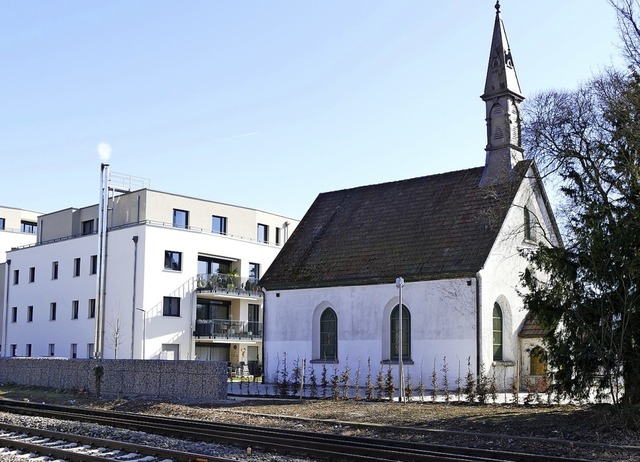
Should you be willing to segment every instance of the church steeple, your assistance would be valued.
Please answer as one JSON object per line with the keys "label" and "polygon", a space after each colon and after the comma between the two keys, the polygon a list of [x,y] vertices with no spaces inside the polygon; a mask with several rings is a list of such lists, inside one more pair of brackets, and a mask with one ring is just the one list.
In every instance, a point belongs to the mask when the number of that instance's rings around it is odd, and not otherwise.
{"label": "church steeple", "polygon": [[506,179],[517,162],[523,159],[523,150],[521,144],[521,128],[520,103],[525,99],[522,95],[503,21],[500,14],[499,0],[495,4],[496,14],[484,92],[481,97],[486,106],[487,141],[485,169],[481,181],[481,186],[488,185]]}

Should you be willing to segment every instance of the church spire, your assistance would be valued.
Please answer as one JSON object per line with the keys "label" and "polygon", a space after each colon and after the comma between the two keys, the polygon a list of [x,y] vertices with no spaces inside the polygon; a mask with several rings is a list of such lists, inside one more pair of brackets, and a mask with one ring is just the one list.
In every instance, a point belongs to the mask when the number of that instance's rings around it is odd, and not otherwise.
{"label": "church spire", "polygon": [[523,159],[523,151],[521,145],[521,132],[520,103],[525,99],[522,95],[503,21],[500,12],[500,4],[498,0],[495,5],[496,13],[484,91],[481,97],[486,106],[487,137],[485,170],[480,185],[492,184],[508,177],[515,164]]}

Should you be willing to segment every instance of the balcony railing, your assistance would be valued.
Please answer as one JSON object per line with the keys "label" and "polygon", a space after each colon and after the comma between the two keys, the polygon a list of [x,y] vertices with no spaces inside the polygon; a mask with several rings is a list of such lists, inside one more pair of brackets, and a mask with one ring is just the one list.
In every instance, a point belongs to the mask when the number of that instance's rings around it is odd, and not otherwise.
{"label": "balcony railing", "polygon": [[253,321],[238,321],[218,319],[201,319],[196,319],[196,326],[194,336],[197,337],[231,339],[262,339],[262,323]]}
{"label": "balcony railing", "polygon": [[234,274],[212,273],[208,274],[199,274],[197,277],[196,287],[198,291],[202,292],[206,291],[256,297],[262,297],[262,292],[259,286],[257,278],[244,278]]}

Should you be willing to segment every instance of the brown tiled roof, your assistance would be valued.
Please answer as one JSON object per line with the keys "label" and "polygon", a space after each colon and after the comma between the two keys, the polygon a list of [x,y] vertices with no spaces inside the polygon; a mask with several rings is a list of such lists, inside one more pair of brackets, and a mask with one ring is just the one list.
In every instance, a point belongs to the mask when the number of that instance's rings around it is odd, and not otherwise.
{"label": "brown tiled roof", "polygon": [[325,193],[318,196],[288,241],[261,280],[261,284],[268,290],[391,283],[398,277],[411,281],[473,276],[484,264],[523,177],[530,165],[530,160],[518,163],[511,179],[495,186],[479,188],[483,167]]}
{"label": "brown tiled roof", "polygon": [[522,338],[541,338],[545,336],[549,331],[549,330],[545,328],[529,313],[525,319],[518,335]]}

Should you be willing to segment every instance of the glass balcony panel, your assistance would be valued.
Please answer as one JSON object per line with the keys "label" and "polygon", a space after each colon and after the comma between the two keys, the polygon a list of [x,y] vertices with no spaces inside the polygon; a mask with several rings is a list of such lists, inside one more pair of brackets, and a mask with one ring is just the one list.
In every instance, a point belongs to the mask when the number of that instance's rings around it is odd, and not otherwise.
{"label": "glass balcony panel", "polygon": [[206,291],[240,295],[245,296],[262,297],[262,292],[258,283],[258,279],[242,277],[234,274],[214,273],[205,273],[197,275],[197,290],[202,292]]}
{"label": "glass balcony panel", "polygon": [[239,321],[216,319],[208,319],[198,318],[196,321],[196,328],[194,334],[197,337],[237,339],[258,339],[262,338],[262,323],[253,321]]}

